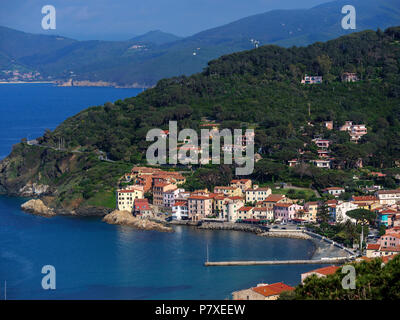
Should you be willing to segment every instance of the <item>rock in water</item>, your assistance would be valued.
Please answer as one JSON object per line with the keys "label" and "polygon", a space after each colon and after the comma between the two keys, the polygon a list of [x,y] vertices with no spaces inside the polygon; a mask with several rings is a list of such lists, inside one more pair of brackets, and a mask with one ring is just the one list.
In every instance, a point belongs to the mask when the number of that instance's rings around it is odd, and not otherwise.
{"label": "rock in water", "polygon": [[55,214],[54,210],[48,207],[44,204],[42,200],[38,199],[33,199],[26,202],[21,205],[21,209],[27,212],[43,216],[50,217],[55,215]]}
{"label": "rock in water", "polygon": [[102,220],[110,224],[114,224],[128,226],[138,229],[143,230],[152,230],[164,232],[173,232],[173,229],[164,225],[160,223],[155,222],[148,219],[143,219],[135,217],[128,211],[122,211],[116,210],[108,214]]}

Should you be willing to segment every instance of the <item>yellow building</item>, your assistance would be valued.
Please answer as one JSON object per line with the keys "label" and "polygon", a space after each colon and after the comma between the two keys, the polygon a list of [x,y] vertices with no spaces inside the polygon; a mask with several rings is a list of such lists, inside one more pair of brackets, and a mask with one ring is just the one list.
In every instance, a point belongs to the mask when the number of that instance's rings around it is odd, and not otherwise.
{"label": "yellow building", "polygon": [[304,206],[304,214],[302,215],[302,219],[307,220],[305,221],[315,222],[317,219],[318,208],[319,206],[318,202],[306,202]]}
{"label": "yellow building", "polygon": [[229,197],[240,196],[242,196],[242,191],[240,187],[222,186],[218,186],[214,187],[214,193],[221,193]]}
{"label": "yellow building", "polygon": [[143,199],[144,197],[144,191],[143,186],[137,185],[132,185],[134,186],[129,186],[125,189],[118,189],[117,192],[117,208],[122,211],[125,210],[131,212],[132,212],[134,205],[134,200],[137,199]]}
{"label": "yellow building", "polygon": [[235,179],[230,182],[230,186],[233,187],[238,187],[244,192],[252,187],[252,180],[250,179]]}

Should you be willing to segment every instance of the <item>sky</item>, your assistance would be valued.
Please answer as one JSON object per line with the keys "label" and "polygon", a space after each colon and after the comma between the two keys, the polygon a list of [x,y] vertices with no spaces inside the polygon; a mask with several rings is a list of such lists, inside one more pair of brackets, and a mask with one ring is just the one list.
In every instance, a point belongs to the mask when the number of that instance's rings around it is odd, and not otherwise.
{"label": "sky", "polygon": [[[80,40],[96,39],[101,40],[125,40],[152,30],[160,30],[180,36],[189,36],[201,31],[229,23],[244,17],[265,12],[276,9],[310,8],[319,4],[329,2],[333,0],[195,0],[0,0],[0,25],[31,33],[57,34]],[[53,5],[56,10],[56,30],[42,30],[41,21],[44,16],[41,11],[44,5]]]}

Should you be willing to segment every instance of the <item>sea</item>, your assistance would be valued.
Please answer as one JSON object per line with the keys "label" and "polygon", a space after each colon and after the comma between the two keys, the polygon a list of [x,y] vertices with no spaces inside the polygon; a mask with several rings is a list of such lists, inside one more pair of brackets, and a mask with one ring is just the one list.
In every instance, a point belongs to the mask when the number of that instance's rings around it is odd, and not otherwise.
{"label": "sea", "polygon": [[[156,299],[231,299],[231,292],[266,283],[283,282],[290,285],[298,285],[301,274],[318,266],[306,265],[239,266],[205,267],[204,261],[306,259],[311,258],[315,248],[310,240],[266,238],[238,231],[221,231],[201,230],[186,226],[174,226],[174,233],[164,233],[152,231],[141,231],[122,226],[108,225],[96,217],[79,217],[59,216],[48,218],[32,215],[21,211],[20,205],[28,199],[0,195],[0,299],[20,300],[43,299],[122,299],[126,300],[135,299],[151,300]],[[137,95],[143,89],[125,89],[102,87],[58,87],[51,84],[0,84],[0,159],[5,157],[11,152],[12,146],[23,138],[33,139],[42,135],[45,129],[53,130],[64,120],[86,108]],[[53,287],[47,288],[48,266],[54,271]]]}

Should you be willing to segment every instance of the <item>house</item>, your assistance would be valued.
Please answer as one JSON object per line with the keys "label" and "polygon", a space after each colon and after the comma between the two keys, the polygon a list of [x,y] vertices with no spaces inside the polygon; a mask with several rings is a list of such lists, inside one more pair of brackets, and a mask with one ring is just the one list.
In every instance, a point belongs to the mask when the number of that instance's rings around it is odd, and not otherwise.
{"label": "house", "polygon": [[271,210],[265,207],[255,207],[253,210],[253,216],[255,219],[264,220],[269,220],[269,221],[273,220],[274,216],[273,215],[273,210]]}
{"label": "house", "polygon": [[312,202],[306,202],[304,205],[304,213],[302,217],[302,219],[303,219],[310,222],[316,222],[317,220],[317,216],[319,205],[320,204],[316,201]]}
{"label": "house", "polygon": [[187,219],[189,218],[188,209],[188,201],[175,201],[175,202],[172,207],[172,219],[175,220],[182,220]]}
{"label": "house", "polygon": [[365,124],[354,125],[352,121],[346,121],[344,125],[341,128],[340,126],[340,131],[348,131],[350,135],[351,139],[351,141],[356,142],[363,136],[367,134],[367,129]]}
{"label": "house", "polygon": [[250,189],[252,186],[252,180],[250,179],[233,179],[235,180],[231,180],[230,185],[232,187],[237,187],[241,189],[243,193],[248,189]]}
{"label": "house", "polygon": [[367,251],[366,255],[368,258],[383,257],[399,254],[400,252],[400,246],[382,246],[381,244],[377,243],[375,244],[367,244]]}
{"label": "house", "polygon": [[207,196],[205,196],[191,195],[188,199],[188,211],[189,217],[191,220],[198,221],[213,214],[212,205],[213,203],[213,199]]}
{"label": "house", "polygon": [[137,199],[143,199],[144,197],[144,191],[142,186],[136,185],[131,185],[133,186],[128,186],[124,189],[119,189],[116,191],[117,195],[117,208],[122,211],[125,210],[131,212],[133,211],[134,205],[134,200]]}
{"label": "house", "polygon": [[323,77],[321,76],[308,76],[307,73],[303,79],[302,79],[301,83],[304,84],[321,84],[323,81]]}
{"label": "house", "polygon": [[229,197],[230,196],[242,196],[242,190],[240,187],[234,186],[217,186],[215,187],[214,188],[214,193],[224,194],[225,195]]}
{"label": "house", "polygon": [[329,168],[327,169],[331,168],[331,160],[326,160],[319,159],[315,160],[310,160],[310,163],[318,167],[319,168]]}
{"label": "house", "polygon": [[342,202],[336,206],[336,223],[343,223],[349,220],[353,223],[356,223],[356,220],[347,216],[346,212],[353,210],[358,209],[358,205],[355,204],[351,202]]}
{"label": "house", "polygon": [[359,79],[356,73],[352,73],[347,72],[343,73],[341,79],[342,77],[342,82],[358,82],[359,80]]}
{"label": "house", "polygon": [[319,147],[317,148],[322,148],[324,150],[328,149],[330,145],[330,141],[325,139],[321,139],[317,138],[318,139],[313,139],[313,142]]}
{"label": "house", "polygon": [[241,197],[229,197],[225,202],[223,207],[223,211],[220,214],[219,218],[225,221],[232,222],[236,222],[239,218],[239,209],[243,207],[244,205],[244,199]]}
{"label": "house", "polygon": [[241,220],[252,219],[253,217],[253,211],[254,207],[244,206],[238,209],[238,219]]}
{"label": "house", "polygon": [[301,283],[304,284],[304,280],[308,277],[312,275],[316,275],[318,278],[322,278],[335,273],[340,268],[337,266],[332,266],[334,265],[330,266],[324,267],[317,269],[301,274]]}
{"label": "house", "polygon": [[359,203],[371,205],[372,204],[379,203],[379,199],[375,196],[367,195],[369,196],[355,196],[353,195],[350,200],[352,202],[356,204],[360,204]]}
{"label": "house", "polygon": [[395,189],[397,190],[380,190],[375,193],[375,194],[379,200],[380,204],[386,205],[390,205],[395,204],[399,202],[400,204],[400,189]]}
{"label": "house", "polygon": [[291,159],[293,160],[289,160],[288,163],[289,167],[294,167],[300,164],[300,161],[296,159]]}
{"label": "house", "polygon": [[259,188],[258,186],[254,186],[256,187],[252,189],[247,189],[245,193],[246,197],[246,202],[256,202],[265,200],[272,192],[271,188],[265,187],[267,188]]}
{"label": "house", "polygon": [[271,194],[265,200],[257,202],[257,206],[266,207],[268,210],[273,212],[274,204],[279,203],[291,203],[290,199],[285,196],[286,195],[278,194]]}
{"label": "house", "polygon": [[163,193],[163,206],[166,207],[172,208],[173,205],[175,201],[181,193],[185,192],[185,190],[181,188],[175,188],[173,189],[168,190],[164,192]]}
{"label": "house", "polygon": [[395,247],[400,246],[400,232],[392,232],[388,230],[386,230],[386,233],[380,237],[380,239],[376,242],[378,243],[382,246],[380,247]]}
{"label": "house", "polygon": [[380,249],[380,244],[378,243],[374,244],[368,243],[366,249],[366,256],[369,258],[373,258],[381,256]]}
{"label": "house", "polygon": [[268,285],[269,284],[259,284],[255,287],[248,289],[233,292],[232,295],[233,300],[277,300],[282,292],[287,291],[292,291],[296,289],[281,282],[280,283],[276,283]]}
{"label": "house", "polygon": [[276,203],[274,206],[274,219],[277,220],[284,222],[287,222],[296,218],[296,214],[298,210],[303,209],[303,207],[296,204],[288,203]]}
{"label": "house", "polygon": [[134,210],[133,210],[135,215],[140,215],[143,217],[148,217],[153,216],[153,212],[149,204],[148,199],[135,199],[134,202]]}
{"label": "house", "polygon": [[337,197],[338,197],[343,193],[345,193],[345,189],[341,187],[330,187],[323,189],[323,192],[334,196]]}
{"label": "house", "polygon": [[153,204],[159,206],[163,206],[164,204],[164,193],[167,191],[176,189],[176,187],[174,184],[170,184],[162,182],[163,183],[158,183],[153,186]]}
{"label": "house", "polygon": [[365,125],[363,124],[359,124],[361,125],[352,125],[350,133],[351,141],[356,142],[358,142],[361,138],[363,136],[367,134],[367,129]]}

